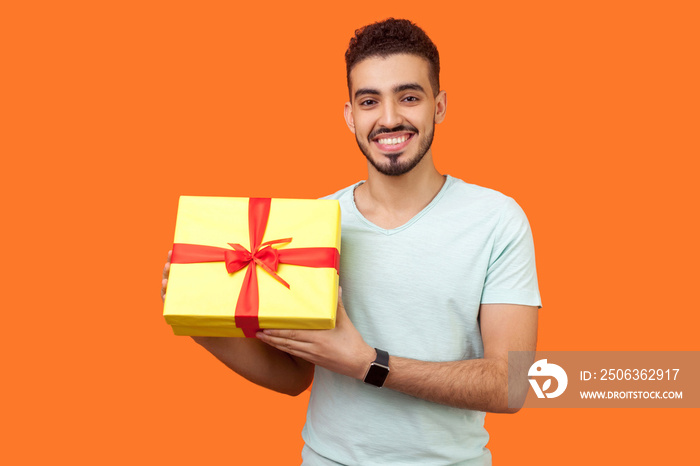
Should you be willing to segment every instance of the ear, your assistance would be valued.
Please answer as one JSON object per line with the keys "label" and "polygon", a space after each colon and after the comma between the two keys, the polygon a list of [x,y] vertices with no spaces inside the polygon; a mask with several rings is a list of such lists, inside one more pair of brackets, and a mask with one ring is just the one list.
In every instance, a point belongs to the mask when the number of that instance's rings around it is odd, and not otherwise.
{"label": "ear", "polygon": [[355,130],[354,119],[352,112],[352,106],[350,102],[346,102],[344,108],[344,115],[346,122],[347,125],[352,133],[355,134]]}
{"label": "ear", "polygon": [[445,118],[447,102],[446,91],[442,90],[435,98],[435,116],[434,114],[435,123],[441,123]]}

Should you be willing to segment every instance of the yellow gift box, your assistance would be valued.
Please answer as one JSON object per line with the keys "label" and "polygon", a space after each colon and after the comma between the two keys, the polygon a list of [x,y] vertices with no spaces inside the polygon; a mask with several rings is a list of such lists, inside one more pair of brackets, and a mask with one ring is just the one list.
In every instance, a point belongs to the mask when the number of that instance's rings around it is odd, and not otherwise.
{"label": "yellow gift box", "polygon": [[176,335],[251,337],[258,328],[327,329],[334,327],[337,304],[340,239],[340,208],[337,200],[319,200],[180,196],[170,272],[164,307],[164,317]]}

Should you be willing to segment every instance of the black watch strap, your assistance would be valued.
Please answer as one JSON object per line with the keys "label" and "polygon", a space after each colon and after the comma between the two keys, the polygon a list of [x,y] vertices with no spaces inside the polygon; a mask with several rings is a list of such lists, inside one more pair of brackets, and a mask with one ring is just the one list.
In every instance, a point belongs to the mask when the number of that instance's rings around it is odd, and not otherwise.
{"label": "black watch strap", "polygon": [[389,373],[389,352],[375,348],[377,355],[376,359],[371,363],[367,372],[364,378],[364,382],[378,387],[382,387]]}

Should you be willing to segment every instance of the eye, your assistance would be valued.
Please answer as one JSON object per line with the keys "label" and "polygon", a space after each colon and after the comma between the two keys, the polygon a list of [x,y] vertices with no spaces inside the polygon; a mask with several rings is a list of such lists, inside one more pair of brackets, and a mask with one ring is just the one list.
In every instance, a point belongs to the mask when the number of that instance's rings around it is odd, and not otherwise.
{"label": "eye", "polygon": [[361,106],[370,106],[376,103],[376,101],[372,99],[365,99],[358,104]]}
{"label": "eye", "polygon": [[417,97],[413,96],[408,96],[403,99],[403,100],[409,102],[417,102],[420,100]]}

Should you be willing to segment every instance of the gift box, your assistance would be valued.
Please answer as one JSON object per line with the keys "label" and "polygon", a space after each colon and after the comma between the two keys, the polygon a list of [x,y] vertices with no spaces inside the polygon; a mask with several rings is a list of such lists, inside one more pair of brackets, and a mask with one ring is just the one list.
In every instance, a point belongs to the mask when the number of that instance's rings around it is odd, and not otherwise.
{"label": "gift box", "polygon": [[253,337],[259,328],[326,329],[334,327],[337,304],[340,239],[340,208],[337,200],[316,200],[180,196],[170,272],[164,307],[164,317],[176,335]]}

